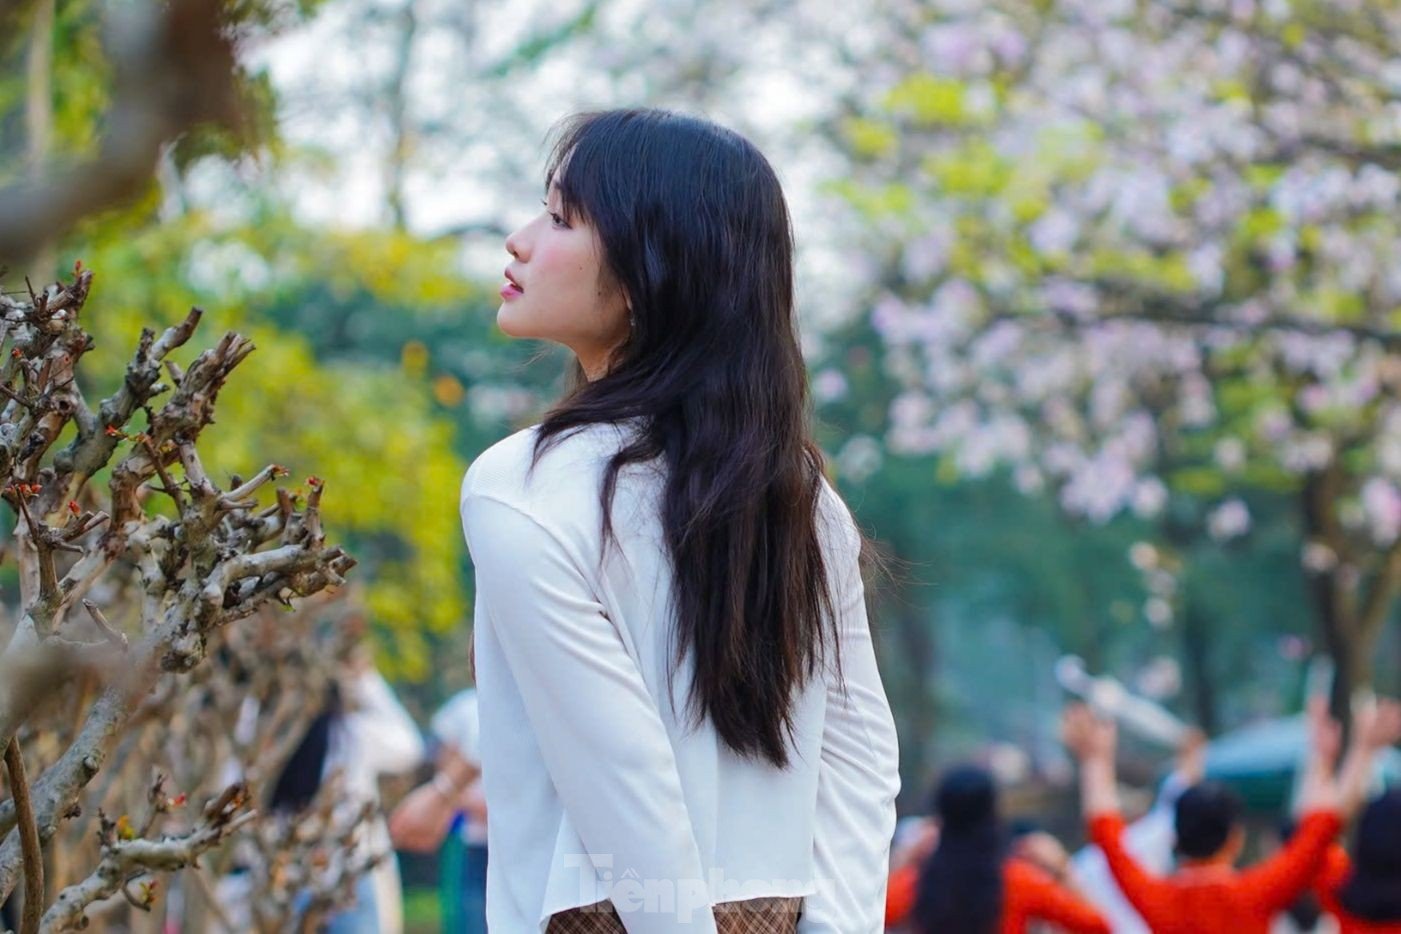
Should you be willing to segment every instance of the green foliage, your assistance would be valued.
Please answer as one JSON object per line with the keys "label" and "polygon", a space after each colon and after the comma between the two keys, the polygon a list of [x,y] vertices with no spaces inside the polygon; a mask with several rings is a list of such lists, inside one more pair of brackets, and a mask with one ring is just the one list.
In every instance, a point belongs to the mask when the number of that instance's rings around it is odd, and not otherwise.
{"label": "green foliage", "polygon": [[[307,286],[313,282],[346,295],[355,294],[385,319],[394,320],[393,310],[373,304],[391,291],[406,305],[419,295],[429,304],[473,293],[469,285],[445,268],[431,273],[434,250],[409,250],[399,234],[389,238],[391,249],[365,254],[362,237],[298,229],[290,223],[226,227],[198,212],[161,224],[133,225],[129,214],[89,228],[87,242],[68,245],[68,254],[98,271],[90,326],[100,346],[131,347],[141,326],[166,326],[182,318],[192,303],[206,307],[209,330],[236,329],[251,335],[259,348],[220,398],[220,424],[208,434],[206,457],[210,469],[247,475],[269,461],[282,464],[301,477],[314,471],[326,481],[325,522],[362,563],[354,574],[363,583],[371,616],[386,639],[384,662],[390,674],[422,678],[431,660],[430,633],[442,634],[464,625],[463,546],[455,502],[465,463],[455,449],[454,425],[435,410],[431,385],[422,372],[407,372],[394,361],[354,360],[320,352],[325,333],[280,328],[275,310],[314,299]],[[100,394],[121,379],[122,358],[104,353],[94,371]]]}

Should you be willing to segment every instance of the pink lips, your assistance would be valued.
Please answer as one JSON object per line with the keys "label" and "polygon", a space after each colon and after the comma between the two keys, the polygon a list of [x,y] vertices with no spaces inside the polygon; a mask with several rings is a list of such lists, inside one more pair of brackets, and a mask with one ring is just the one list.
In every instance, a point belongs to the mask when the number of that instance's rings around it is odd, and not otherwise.
{"label": "pink lips", "polygon": [[508,269],[504,273],[507,283],[500,289],[500,293],[503,299],[508,299],[516,297],[523,294],[523,289],[513,278]]}

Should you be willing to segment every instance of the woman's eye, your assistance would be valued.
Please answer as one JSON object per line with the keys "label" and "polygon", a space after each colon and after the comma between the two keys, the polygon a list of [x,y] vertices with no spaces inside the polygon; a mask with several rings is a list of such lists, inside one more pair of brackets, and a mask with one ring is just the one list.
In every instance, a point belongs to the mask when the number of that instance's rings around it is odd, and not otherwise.
{"label": "woman's eye", "polygon": [[563,227],[567,226],[562,216],[556,213],[548,211],[548,202],[544,200],[541,201],[542,206],[546,207],[548,213],[554,223],[559,226]]}

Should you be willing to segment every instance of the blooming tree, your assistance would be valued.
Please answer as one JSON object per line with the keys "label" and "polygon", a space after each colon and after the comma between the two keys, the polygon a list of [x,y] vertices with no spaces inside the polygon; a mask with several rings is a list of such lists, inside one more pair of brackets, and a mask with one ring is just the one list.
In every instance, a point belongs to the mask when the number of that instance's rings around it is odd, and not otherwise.
{"label": "blooming tree", "polygon": [[1337,665],[1336,704],[1371,677],[1371,651],[1401,589],[1401,339],[1393,324],[1401,299],[1397,197],[1401,190],[1401,9],[1394,4],[1276,0],[1056,0],[1050,3],[942,1],[909,9],[890,34],[891,55],[875,72],[877,92],[841,122],[858,176],[837,186],[886,243],[871,315],[899,392],[891,405],[886,442],[894,452],[939,454],[968,476],[1007,466],[1024,492],[1051,491],[1069,513],[1100,522],[1127,511],[1177,524],[1198,504],[1191,528],[1223,541],[1249,532],[1248,492],[1273,489],[1294,497],[1306,538],[1302,551],[1322,639]]}

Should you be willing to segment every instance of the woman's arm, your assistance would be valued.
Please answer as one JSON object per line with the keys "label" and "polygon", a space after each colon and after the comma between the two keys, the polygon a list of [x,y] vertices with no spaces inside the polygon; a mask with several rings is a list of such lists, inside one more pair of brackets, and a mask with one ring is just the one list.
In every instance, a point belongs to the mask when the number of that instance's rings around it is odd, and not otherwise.
{"label": "woman's arm", "polygon": [[674,932],[682,921],[698,932],[716,931],[699,852],[666,728],[638,668],[573,555],[555,535],[519,508],[489,496],[468,492],[461,507],[476,573],[478,610],[486,616],[521,694],[533,734],[566,813],[591,857],[611,859],[612,879],[635,878],[644,887],[676,885],[676,912],[615,900],[615,906],[628,932]]}
{"label": "woman's arm", "polygon": [[829,666],[826,681],[827,703],[823,731],[814,832],[814,869],[817,891],[806,898],[798,930],[802,934],[878,934],[883,930],[890,847],[896,819],[895,800],[899,790],[898,743],[893,717],[881,681],[868,622],[859,564],[859,537],[844,505],[837,505],[842,545],[831,570],[839,583],[835,596],[845,692]]}
{"label": "woman's arm", "polygon": [[396,849],[423,853],[432,852],[440,846],[450,827],[456,810],[469,810],[468,790],[477,784],[481,769],[458,754],[453,747],[445,744],[440,753],[433,778],[407,794],[390,815],[388,827]]}

